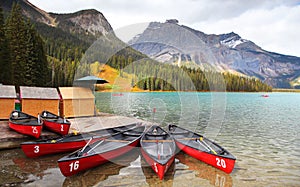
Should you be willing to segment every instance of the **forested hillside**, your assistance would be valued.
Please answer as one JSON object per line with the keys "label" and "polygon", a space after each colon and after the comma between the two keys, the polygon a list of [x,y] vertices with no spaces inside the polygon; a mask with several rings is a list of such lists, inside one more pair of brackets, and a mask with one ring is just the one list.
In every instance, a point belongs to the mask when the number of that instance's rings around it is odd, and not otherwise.
{"label": "forested hillside", "polygon": [[29,20],[24,20],[21,12],[21,8],[19,5],[15,4],[12,9],[5,22],[3,16],[2,9],[0,9],[0,30],[1,42],[0,44],[1,48],[0,61],[1,73],[0,82],[3,82],[5,84],[12,84],[17,86],[24,85],[41,86],[46,85],[49,80],[49,73],[48,64],[46,56],[46,52],[44,50],[44,43],[41,37],[36,31],[34,27]]}
{"label": "forested hillside", "polygon": [[[94,74],[98,75],[102,68],[96,70],[91,68],[95,62],[108,65],[116,69],[122,78],[124,72],[130,75],[131,86],[146,90],[154,91],[159,90],[169,91],[170,90],[203,91],[218,90],[219,81],[226,82],[225,89],[229,91],[270,91],[271,88],[257,79],[237,76],[237,75],[217,73],[198,69],[181,67],[163,64],[150,59],[145,55],[128,46],[117,38],[110,30],[109,24],[105,22],[107,30],[102,33],[91,34],[96,31],[83,30],[86,26],[79,27],[67,19],[73,16],[77,16],[76,19],[80,21],[80,14],[93,15],[97,18],[104,15],[94,10],[82,11],[74,14],[64,15],[59,18],[60,15],[54,14],[61,22],[55,23],[51,18],[51,24],[46,24],[37,20],[39,14],[35,14],[34,21],[25,17],[22,9],[27,3],[21,5],[17,4],[12,5],[12,10],[4,12],[0,11],[0,75],[0,83],[7,84],[37,86],[57,87],[62,86],[72,86],[75,77]],[[186,83],[186,74],[193,83],[194,88],[188,87]],[[11,4],[10,1],[5,0],[6,4]],[[59,24],[65,24],[62,28]],[[185,76],[181,76],[184,71]],[[58,26],[52,26],[56,23]],[[99,38],[95,36],[104,36]],[[27,10],[32,10],[27,7]]]}
{"label": "forested hillside", "polygon": [[[117,69],[121,78],[128,78],[132,88],[136,87],[142,90],[157,91],[222,91],[247,92],[268,91],[272,91],[272,87],[269,86],[256,78],[244,77],[239,76],[228,73],[224,73],[209,71],[202,71],[199,67],[199,69],[183,67],[180,68],[173,65],[160,63],[148,58],[146,58],[132,64],[122,64],[122,65],[115,63],[111,59],[107,64]],[[91,68],[95,67],[92,63]],[[100,71],[99,75],[102,75]],[[130,59],[126,60],[130,61]]]}

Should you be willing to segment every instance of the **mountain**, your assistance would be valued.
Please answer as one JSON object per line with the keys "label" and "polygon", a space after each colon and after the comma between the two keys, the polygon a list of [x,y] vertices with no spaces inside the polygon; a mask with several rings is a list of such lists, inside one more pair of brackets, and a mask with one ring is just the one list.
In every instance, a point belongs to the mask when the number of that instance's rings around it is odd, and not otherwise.
{"label": "mountain", "polygon": [[222,72],[226,71],[249,76],[254,76],[275,87],[282,88],[289,88],[300,83],[300,58],[266,51],[251,41],[242,38],[234,32],[226,34],[217,35],[213,34],[206,34],[183,25],[179,25],[177,20],[168,20],[164,23],[155,22],[151,22],[144,32],[134,37],[129,43],[133,48],[161,62],[170,63],[181,66],[200,67],[203,69],[211,68]]}
{"label": "mountain", "polygon": [[52,27],[59,28],[66,32],[74,34],[80,34],[98,36],[105,35],[110,32],[114,32],[111,26],[102,13],[96,10],[92,9],[88,10],[84,10],[74,13],[64,14],[48,13],[32,4],[26,0],[1,0],[0,5],[3,9],[3,10],[7,12],[11,10],[13,3],[19,3],[23,11],[23,13],[26,17],[30,18],[33,22],[42,23]]}
{"label": "mountain", "polygon": [[26,0],[1,0],[0,5],[3,8],[4,12],[8,12],[11,10],[13,3],[19,3],[19,4],[22,8],[24,15],[25,15],[33,20],[37,21],[38,22],[42,22],[49,25],[54,26],[55,26],[55,20],[46,12],[38,8]]}
{"label": "mountain", "polygon": [[88,9],[90,10],[84,10],[77,12],[69,14],[56,14],[50,13],[51,17],[53,17],[57,23],[57,26],[61,28],[66,31],[73,33],[87,34],[91,34],[95,36],[99,36],[114,32],[111,26],[102,13],[98,12],[99,11],[92,9]]}
{"label": "mountain", "polygon": [[[37,7],[26,0],[1,0],[0,5],[4,11],[4,15],[7,16],[12,7],[13,3],[18,3],[22,9],[25,18],[29,18],[45,42],[45,49],[48,56],[49,68],[52,73],[52,77],[47,86],[68,86],[73,83],[74,77],[89,73],[89,70],[85,71],[90,64],[82,64],[82,60],[86,63],[92,63],[96,61],[104,63],[110,63],[111,67],[122,69],[131,62],[146,58],[140,51],[158,60],[162,62],[177,63],[179,66],[184,65],[192,67],[200,66],[204,69],[211,68],[216,68],[220,71],[228,71],[240,74],[253,75],[259,77],[255,70],[247,72],[241,68],[236,70],[230,66],[232,62],[236,67],[243,67],[237,59],[241,58],[237,50],[242,46],[241,42],[246,40],[241,39],[233,33],[226,35],[209,35],[184,26],[179,26],[177,20],[168,20],[167,23],[151,23],[144,33],[136,37],[131,41],[134,47],[139,50],[137,51],[128,46],[116,37],[111,26],[102,13],[93,9],[79,11],[74,13],[64,14],[49,13]],[[287,86],[287,81],[282,79],[283,84]],[[300,79],[294,79],[294,83],[298,83]],[[254,60],[250,56],[248,61]],[[268,82],[268,78],[262,79]],[[239,42],[239,46],[234,44]],[[79,74],[80,70],[84,74]],[[271,76],[269,80],[273,80]],[[286,69],[290,70],[288,66]],[[295,71],[299,69],[295,68]]]}
{"label": "mountain", "polygon": [[[74,61],[74,58],[80,59],[82,54],[96,41],[100,38],[102,39],[118,40],[113,31],[112,27],[102,13],[98,11],[93,9],[78,11],[79,12],[65,14],[49,13],[39,8],[32,4],[27,0],[1,0],[0,5],[4,11],[4,15],[8,15],[14,3],[18,3],[21,7],[23,12],[24,17],[34,23],[35,27],[41,36],[43,37],[47,47],[48,55],[57,58],[62,59],[61,55],[56,53],[64,54],[64,56],[72,56]],[[72,54],[66,54],[70,52],[70,50]],[[81,54],[76,56],[76,54],[74,53]],[[60,50],[62,52],[57,52]]]}
{"label": "mountain", "polygon": [[[14,3],[17,3],[20,7],[24,16],[24,20],[29,20],[33,23],[36,30],[42,37],[44,43],[44,47],[47,54],[49,69],[51,72],[51,80],[47,80],[47,86],[57,87],[62,86],[69,86],[73,84],[73,80],[86,74],[90,73],[88,64],[96,61],[106,63],[113,57],[118,60],[121,55],[123,60],[130,56],[132,60],[137,60],[146,56],[137,51],[127,47],[127,45],[116,37],[111,26],[102,13],[93,9],[79,11],[74,13],[64,14],[49,13],[37,7],[26,0],[0,0],[0,7],[4,10],[3,12],[5,17],[9,16]],[[117,62],[117,60],[112,61]]]}

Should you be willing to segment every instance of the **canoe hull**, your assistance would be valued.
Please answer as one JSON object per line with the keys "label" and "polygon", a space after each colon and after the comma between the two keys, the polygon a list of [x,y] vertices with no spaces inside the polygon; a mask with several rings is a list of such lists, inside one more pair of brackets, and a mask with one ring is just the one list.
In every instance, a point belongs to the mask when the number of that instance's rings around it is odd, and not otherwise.
{"label": "canoe hull", "polygon": [[175,139],[178,148],[187,154],[203,162],[221,170],[229,174],[230,173],[231,173],[234,167],[235,163],[235,159],[233,159],[227,158],[222,156],[209,153],[198,150],[181,143]]}
{"label": "canoe hull", "polygon": [[61,135],[67,135],[69,131],[70,125],[69,123],[58,123],[54,121],[47,120],[43,120],[43,124],[48,130],[52,131]]}
{"label": "canoe hull", "polygon": [[42,125],[36,125],[20,124],[16,124],[12,122],[9,122],[9,127],[19,133],[26,135],[33,136],[31,137],[39,138],[41,134],[42,129]]}
{"label": "canoe hull", "polygon": [[[69,134],[65,136],[55,139],[51,139],[43,140],[35,142],[27,142],[21,143],[21,147],[23,151],[27,157],[37,157],[45,155],[52,154],[67,152],[71,152],[79,149],[85,146],[88,141],[91,144],[95,142],[106,138],[109,137],[115,133],[118,133],[118,131],[125,130],[129,128],[133,128],[136,124],[130,124],[130,125],[112,128],[105,129],[101,129],[99,130],[81,134]],[[116,131],[115,130],[115,129],[120,129]]]}
{"label": "canoe hull", "polygon": [[161,180],[163,179],[165,174],[174,161],[175,157],[175,155],[171,158],[170,159],[166,164],[161,164],[157,162],[153,159],[141,148],[141,152],[143,156],[143,157],[145,160],[149,165],[158,176],[160,179]]}
{"label": "canoe hull", "polygon": [[[61,153],[67,152],[71,152],[81,148],[85,146],[88,140],[80,140],[82,141],[64,142],[56,142],[50,143],[52,142],[46,143],[25,143],[21,144],[21,147],[26,156],[30,158],[33,158],[45,155]],[[91,140],[91,143],[93,143],[102,139],[104,138],[95,138]]]}
{"label": "canoe hull", "polygon": [[68,160],[64,161],[58,161],[58,164],[61,172],[65,177],[70,176],[86,170],[97,166],[107,162],[124,154],[128,152],[138,145],[139,141],[139,139],[138,139],[133,142],[123,147],[118,148],[104,153],[92,155],[90,156],[86,155],[77,159]]}
{"label": "canoe hull", "polygon": [[174,161],[176,148],[176,144],[174,140],[168,132],[167,132],[159,126],[157,125],[152,125],[141,138],[141,152],[145,160],[151,167],[153,171],[157,174],[161,181],[163,179],[165,174]]}

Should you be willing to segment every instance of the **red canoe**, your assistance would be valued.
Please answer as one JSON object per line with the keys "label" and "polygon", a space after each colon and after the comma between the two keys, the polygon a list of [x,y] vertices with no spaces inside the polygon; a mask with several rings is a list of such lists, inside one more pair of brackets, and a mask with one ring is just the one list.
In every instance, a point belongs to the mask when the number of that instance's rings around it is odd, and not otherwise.
{"label": "red canoe", "polygon": [[156,125],[153,125],[153,126],[149,128],[147,132],[142,136],[141,141],[141,152],[145,160],[152,168],[162,181],[162,178],[163,180],[165,174],[168,169],[172,164],[174,161],[175,156],[176,146],[174,139],[165,131],[160,127]]}
{"label": "red canoe", "polygon": [[43,123],[44,127],[53,132],[57,133],[61,135],[67,135],[69,131],[70,125],[71,125],[70,121],[66,120],[66,119],[52,113],[47,111],[43,111],[40,116],[43,121]]}
{"label": "red canoe", "polygon": [[145,128],[145,126],[139,126],[132,129],[125,131],[119,133],[108,138],[100,140],[92,144],[87,143],[83,148],[62,158],[58,160],[58,164],[61,172],[64,176],[70,176],[85,170],[92,168],[109,161],[124,154],[128,152],[138,145]]}
{"label": "red canoe", "polygon": [[175,140],[178,147],[187,154],[197,159],[215,167],[227,173],[231,173],[234,167],[235,162],[236,158],[230,153],[216,143],[211,141],[208,139],[200,135],[186,129],[179,127],[175,125],[169,125],[169,132]]}
{"label": "red canoe", "polygon": [[34,142],[25,142],[21,143],[21,147],[26,156],[32,158],[50,154],[54,154],[58,153],[75,151],[76,150],[81,148],[85,146],[89,140],[91,144],[92,143],[113,135],[116,134],[120,133],[120,131],[125,131],[132,128],[136,126],[138,124],[129,124],[131,125],[122,126],[113,128],[103,129],[87,133],[78,134],[76,133],[67,135],[59,138],[53,139],[41,140]]}
{"label": "red canoe", "polygon": [[22,134],[28,135],[37,138],[39,138],[41,134],[42,128],[42,123],[35,117],[27,114],[20,111],[12,111],[9,118],[9,127],[14,130]]}

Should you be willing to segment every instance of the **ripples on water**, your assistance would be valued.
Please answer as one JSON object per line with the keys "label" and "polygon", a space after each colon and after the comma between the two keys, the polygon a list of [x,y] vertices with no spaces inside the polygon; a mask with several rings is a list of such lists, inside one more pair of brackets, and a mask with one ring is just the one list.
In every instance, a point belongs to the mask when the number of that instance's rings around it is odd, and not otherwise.
{"label": "ripples on water", "polygon": [[[217,136],[210,137],[225,147],[237,157],[236,168],[232,174],[233,182],[236,186],[254,186],[258,185],[279,186],[283,184],[286,186],[300,186],[300,140],[299,136],[300,130],[300,94],[294,93],[271,93],[269,98],[261,97],[261,93],[186,93],[169,92],[171,93],[129,93],[124,97],[116,98],[111,96],[111,94],[98,94],[99,98],[105,97],[108,102],[104,105],[99,105],[100,110],[113,112],[119,114],[110,107],[109,102],[114,102],[115,100],[128,106],[126,114],[135,116],[147,120],[152,121],[152,107],[156,107],[159,114],[162,101],[166,107],[165,118],[159,118],[160,116],[155,114],[154,122],[161,122],[163,126],[170,123],[174,123],[192,129],[202,134],[206,133],[211,121],[217,116],[221,116],[221,112],[225,112],[219,124],[216,130],[218,132]],[[150,102],[159,99],[160,102]],[[131,99],[126,101],[126,97]],[[219,98],[225,98],[225,101]],[[220,113],[216,112],[218,109]]]}
{"label": "ripples on water", "polygon": [[[262,98],[259,93],[183,93],[169,92],[171,93],[125,93],[114,96],[110,93],[98,93],[96,102],[100,111],[135,117],[160,123],[164,126],[170,123],[174,123],[207,135],[232,153],[237,159],[235,168],[230,175],[218,170],[180,152],[176,157],[175,162],[166,175],[165,180],[161,181],[150,168],[146,166],[137,149],[123,157],[114,161],[116,163],[108,163],[74,176],[66,178],[61,175],[56,162],[62,155],[56,155],[33,159],[26,158],[20,149],[0,152],[1,162],[1,185],[9,183],[25,186],[220,186],[300,186],[300,94],[286,93],[271,93],[269,98]],[[213,133],[209,133],[214,127],[218,128]],[[153,108],[157,109],[153,116]]]}

